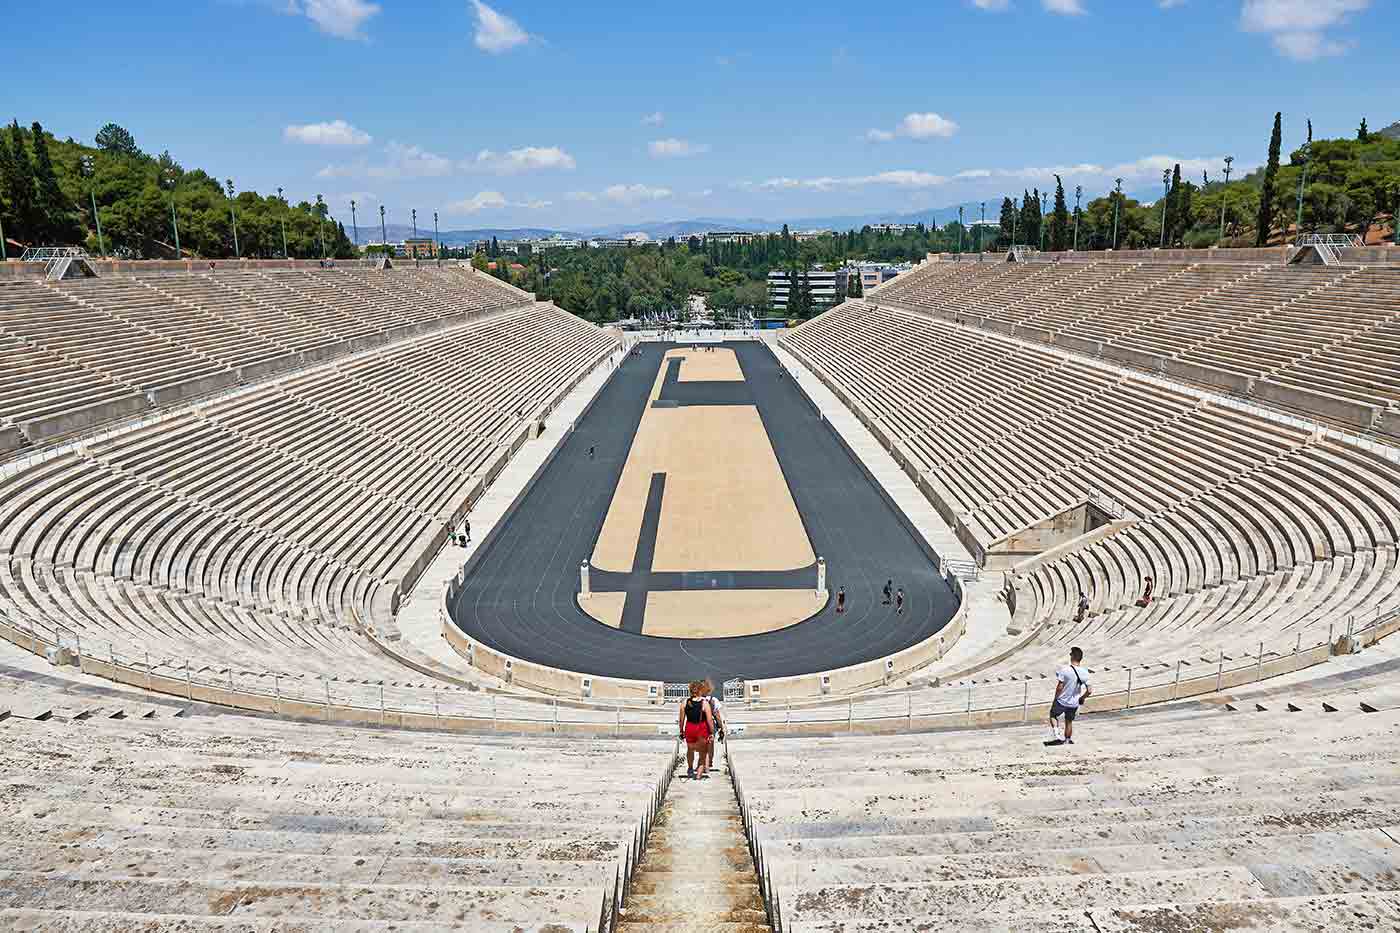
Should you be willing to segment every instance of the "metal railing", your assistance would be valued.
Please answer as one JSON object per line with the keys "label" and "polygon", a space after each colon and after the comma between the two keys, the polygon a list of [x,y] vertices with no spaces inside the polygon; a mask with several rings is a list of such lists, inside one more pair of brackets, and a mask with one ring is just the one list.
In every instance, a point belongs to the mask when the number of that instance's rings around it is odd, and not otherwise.
{"label": "metal railing", "polygon": [[[188,700],[315,721],[480,732],[540,730],[622,736],[654,733],[675,726],[673,705],[639,705],[482,692],[431,680],[413,685],[262,670],[237,670],[226,662],[198,661],[142,646],[88,638],[75,625],[40,626],[0,610],[0,637],[43,658],[68,652],[72,663],[88,674]],[[857,723],[886,732],[1030,721],[1031,685],[1049,683],[1047,671],[1035,671],[926,688],[869,693],[840,700],[754,701],[726,712],[736,732],[773,735],[856,731]],[[1365,617],[1354,614],[1328,622],[1326,642],[1297,633],[1290,638],[1222,648],[1187,658],[1146,658],[1089,668],[1096,691],[1088,706],[1091,711],[1128,709],[1230,689],[1323,663],[1345,642],[1355,651],[1400,629],[1400,609],[1377,610]]]}
{"label": "metal railing", "polygon": [[760,893],[769,927],[776,933],[783,931],[780,897],[771,875],[768,862],[754,826],[752,815],[739,777],[734,767],[728,738],[726,736],[724,751],[725,763],[739,810],[743,832],[759,884]]}
{"label": "metal railing", "polygon": [[1326,246],[1336,248],[1348,248],[1361,247],[1365,245],[1364,240],[1360,235],[1340,233],[1318,234],[1304,234],[1295,241],[1297,247],[1310,246]]}
{"label": "metal railing", "polygon": [[650,832],[654,825],[656,817],[664,803],[671,782],[680,759],[680,742],[676,739],[666,768],[656,782],[647,808],[634,831],[622,864],[618,866],[612,891],[603,893],[598,929],[599,933],[606,933],[616,928],[627,897],[630,893],[646,849]]}

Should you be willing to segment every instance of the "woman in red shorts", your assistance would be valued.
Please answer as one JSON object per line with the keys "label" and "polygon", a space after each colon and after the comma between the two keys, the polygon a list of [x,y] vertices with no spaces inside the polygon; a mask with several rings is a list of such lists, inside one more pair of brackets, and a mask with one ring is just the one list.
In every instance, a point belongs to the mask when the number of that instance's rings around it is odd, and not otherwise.
{"label": "woman in red shorts", "polygon": [[709,704],[703,699],[703,684],[697,680],[689,683],[689,696],[681,705],[678,724],[687,746],[688,777],[693,779],[697,777],[696,766],[698,757],[700,768],[698,778],[708,778],[708,770],[705,766],[705,753],[714,731],[713,719]]}

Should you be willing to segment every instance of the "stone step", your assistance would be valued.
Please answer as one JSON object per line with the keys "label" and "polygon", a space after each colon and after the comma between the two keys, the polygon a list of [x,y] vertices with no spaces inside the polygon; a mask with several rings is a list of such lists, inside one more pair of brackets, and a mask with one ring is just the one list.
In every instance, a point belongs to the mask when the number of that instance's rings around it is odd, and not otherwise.
{"label": "stone step", "polygon": [[647,924],[651,925],[698,922],[764,924],[767,918],[760,902],[756,907],[750,906],[747,897],[738,904],[732,904],[716,892],[710,901],[703,900],[686,902],[673,900],[669,895],[659,894],[652,895],[642,894],[629,895],[625,909],[620,919],[630,924]]}
{"label": "stone step", "polygon": [[[1250,867],[1275,896],[1288,896],[1287,884],[1300,883],[1317,889],[1295,893],[1332,893],[1388,887],[1400,873],[1400,846],[1380,828],[1342,832],[1170,842],[1144,845],[1100,845],[1086,840],[1060,848],[957,855],[890,856],[855,859],[793,858],[775,852],[766,864],[774,880],[783,885],[846,885],[879,882],[969,881],[994,878],[1043,877],[1236,866]],[[1288,865],[1298,878],[1273,882],[1273,865]],[[1078,842],[1072,831],[1064,842]]]}
{"label": "stone step", "polygon": [[733,921],[715,921],[711,920],[688,922],[670,922],[658,923],[650,921],[642,921],[634,922],[620,919],[615,929],[615,933],[771,933],[772,928],[767,922]]}
{"label": "stone step", "polygon": [[[206,930],[210,933],[457,933],[463,929],[462,923],[449,920],[335,920],[290,916],[271,918],[211,917],[205,916],[104,911],[26,909],[0,909],[0,928],[17,933],[199,933]],[[476,919],[470,924],[473,933],[584,933],[592,928],[589,923],[565,923],[558,920],[526,924],[505,921]],[[733,933],[752,933],[746,930]]]}
{"label": "stone step", "polygon": [[1156,933],[1160,931],[1214,931],[1218,930],[1285,931],[1374,931],[1400,929],[1400,892],[1382,892],[1230,902],[1163,904],[1092,909],[1089,914],[1098,933]]}
{"label": "stone step", "polygon": [[[1075,809],[1040,806],[1009,811],[994,808],[979,815],[926,815],[910,819],[891,818],[868,820],[841,819],[839,814],[815,814],[812,822],[802,822],[790,817],[782,821],[766,822],[758,809],[754,809],[757,833],[766,843],[770,840],[871,836],[948,835],[971,833],[998,833],[1042,829],[1060,829],[1079,814]],[[1283,783],[1284,794],[1257,793],[1243,798],[1227,792],[1218,798],[1164,802],[1140,807],[1094,808],[1090,811],[1095,830],[1174,817],[1178,819],[1279,815],[1282,819],[1317,808],[1335,809],[1358,804],[1357,793],[1364,793],[1366,807],[1388,807],[1400,805],[1400,786],[1369,786],[1359,774],[1350,787],[1297,793]]]}
{"label": "stone step", "polygon": [[26,872],[0,871],[0,908],[54,909],[215,916],[261,917],[308,916],[349,920],[414,920],[438,916],[466,924],[478,919],[541,923],[548,921],[587,922],[601,909],[603,891],[599,888],[573,887],[469,887],[444,889],[424,886],[250,883],[129,876],[86,879]]}
{"label": "stone step", "polygon": [[[1109,822],[1074,825],[1072,838],[1086,839],[1103,846],[1168,845],[1179,843],[1212,842],[1221,846],[1238,837],[1269,838],[1320,832],[1383,829],[1400,810],[1400,806],[1372,808],[1344,806],[1351,797],[1333,803],[1334,809],[1303,809],[1288,807],[1247,816],[1211,818],[1179,818],[1165,813],[1160,819],[1130,824]],[[934,851],[950,855],[976,855],[1054,850],[1063,846],[1066,836],[1064,828],[1054,827],[1006,832],[974,832],[893,836],[861,836],[799,837],[761,842],[767,860],[853,860],[888,857],[918,857]]]}
{"label": "stone step", "polygon": [[614,880],[616,861],[521,860],[517,859],[481,860],[406,857],[395,853],[329,856],[300,853],[285,856],[201,848],[155,849],[123,844],[10,842],[4,864],[8,870],[60,874],[73,879],[123,875],[217,879],[224,881],[249,882],[273,878],[286,883],[314,883],[400,885],[433,885],[442,887],[603,886]]}
{"label": "stone step", "polygon": [[1245,900],[1269,897],[1267,889],[1246,868],[1220,868],[1043,878],[990,879],[960,882],[931,882],[919,884],[878,884],[778,888],[785,922],[891,918],[938,917],[951,928],[960,928],[1020,914],[1081,910],[1126,903]]}

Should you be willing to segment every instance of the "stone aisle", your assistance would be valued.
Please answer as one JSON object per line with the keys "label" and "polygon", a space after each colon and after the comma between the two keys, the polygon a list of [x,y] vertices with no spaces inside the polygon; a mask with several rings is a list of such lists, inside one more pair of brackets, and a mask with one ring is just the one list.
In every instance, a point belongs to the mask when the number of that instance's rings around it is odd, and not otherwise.
{"label": "stone aisle", "polygon": [[683,752],[663,806],[648,836],[646,851],[617,926],[617,933],[768,933],[770,929],[763,906],[756,872],[746,844],[738,807],[728,774],[724,772],[722,747],[715,754],[718,767],[707,780],[687,780]]}

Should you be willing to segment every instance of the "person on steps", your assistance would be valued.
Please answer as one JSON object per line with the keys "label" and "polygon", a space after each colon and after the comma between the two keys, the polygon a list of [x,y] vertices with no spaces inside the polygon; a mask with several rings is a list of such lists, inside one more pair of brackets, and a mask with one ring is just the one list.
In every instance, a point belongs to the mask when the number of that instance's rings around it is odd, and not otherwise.
{"label": "person on steps", "polygon": [[[679,713],[679,728],[687,746],[688,777],[694,779],[708,777],[704,755],[709,738],[713,733],[713,719],[708,705],[703,698],[703,686],[700,681],[692,681],[689,685],[689,696],[681,705]],[[700,771],[697,776],[697,763]]]}
{"label": "person on steps", "polygon": [[1090,605],[1087,595],[1081,590],[1079,594],[1075,621],[1081,624],[1086,616]]}
{"label": "person on steps", "polygon": [[[1083,661],[1083,651],[1077,646],[1070,649],[1070,663],[1056,671],[1056,690],[1050,712],[1050,722],[1052,737],[1043,744],[1050,745],[1073,744],[1073,724],[1083,701],[1093,692],[1078,667]],[[1059,719],[1064,718],[1063,738],[1060,738]]]}
{"label": "person on steps", "polygon": [[1144,578],[1144,591],[1142,596],[1135,604],[1140,608],[1145,608],[1151,604],[1154,587],[1154,581],[1152,577],[1148,576]]}
{"label": "person on steps", "polygon": [[703,682],[704,688],[704,697],[709,709],[713,724],[713,733],[707,745],[705,760],[706,773],[714,769],[714,755],[716,742],[725,739],[721,701],[713,693],[714,688],[711,680],[707,679]]}

